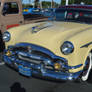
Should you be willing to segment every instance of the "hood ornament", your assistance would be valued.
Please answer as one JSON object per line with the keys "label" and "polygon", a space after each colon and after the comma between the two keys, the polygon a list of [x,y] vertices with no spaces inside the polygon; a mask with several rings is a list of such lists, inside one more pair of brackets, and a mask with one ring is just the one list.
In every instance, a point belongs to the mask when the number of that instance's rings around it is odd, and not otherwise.
{"label": "hood ornament", "polygon": [[32,27],[32,33],[36,33],[45,28],[53,26],[52,25],[52,23],[44,23],[40,24],[36,26]]}

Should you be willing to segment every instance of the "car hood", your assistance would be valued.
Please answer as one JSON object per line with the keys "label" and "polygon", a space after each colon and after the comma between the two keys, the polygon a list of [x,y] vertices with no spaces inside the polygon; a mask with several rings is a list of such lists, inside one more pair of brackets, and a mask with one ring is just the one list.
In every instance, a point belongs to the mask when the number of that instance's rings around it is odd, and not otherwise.
{"label": "car hood", "polygon": [[17,43],[23,42],[35,44],[42,46],[49,49],[50,50],[54,53],[59,56],[63,55],[62,54],[60,50],[60,46],[62,45],[64,41],[67,41],[74,36],[81,33],[82,32],[86,30],[91,28],[91,25],[85,24],[76,23],[70,22],[42,22],[44,23],[40,23],[30,24],[18,27],[8,30],[11,34],[11,40],[7,43],[5,44],[8,45],[13,45]]}

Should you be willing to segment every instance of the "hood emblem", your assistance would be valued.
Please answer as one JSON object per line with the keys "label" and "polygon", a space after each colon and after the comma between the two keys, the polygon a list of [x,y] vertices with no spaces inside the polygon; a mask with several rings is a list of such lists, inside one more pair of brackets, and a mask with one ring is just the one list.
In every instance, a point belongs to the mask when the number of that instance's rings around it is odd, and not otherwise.
{"label": "hood emblem", "polygon": [[36,33],[45,28],[53,26],[52,25],[52,23],[44,23],[40,24],[36,26],[32,27],[32,33]]}

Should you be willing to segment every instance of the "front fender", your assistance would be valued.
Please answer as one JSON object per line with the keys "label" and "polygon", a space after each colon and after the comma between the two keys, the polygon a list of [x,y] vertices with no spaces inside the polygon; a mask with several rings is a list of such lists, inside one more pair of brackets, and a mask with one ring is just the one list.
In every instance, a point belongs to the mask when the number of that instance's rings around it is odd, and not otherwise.
{"label": "front fender", "polygon": [[79,34],[75,35],[68,40],[71,41],[74,45],[75,48],[73,53],[65,57],[69,58],[68,59],[68,64],[72,66],[74,65],[83,64],[83,66],[78,69],[74,70],[70,70],[71,72],[75,72],[80,70],[83,69],[86,59],[89,53],[92,49],[92,44],[88,44],[92,42],[92,30],[90,29],[91,30],[86,30],[82,32]]}
{"label": "front fender", "polygon": [[[82,70],[83,70],[86,60],[87,57],[89,53],[92,49],[92,45],[91,45],[87,48],[80,48],[80,50],[76,52],[72,55],[71,54],[68,58],[68,63],[71,67],[72,66],[76,64],[83,64],[83,66],[79,68],[75,69],[68,70],[71,72],[76,72]],[[71,57],[72,57],[72,58],[71,59]],[[72,62],[71,63],[71,61],[72,61]]]}

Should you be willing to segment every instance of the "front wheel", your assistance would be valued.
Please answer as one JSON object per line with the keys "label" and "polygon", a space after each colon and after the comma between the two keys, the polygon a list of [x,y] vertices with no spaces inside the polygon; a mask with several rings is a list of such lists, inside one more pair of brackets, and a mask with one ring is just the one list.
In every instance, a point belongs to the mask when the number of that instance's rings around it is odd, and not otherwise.
{"label": "front wheel", "polygon": [[81,81],[87,81],[92,67],[92,53],[89,53],[89,55],[87,57],[83,71],[81,78]]}

